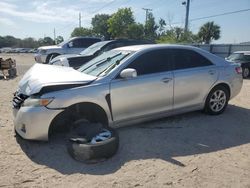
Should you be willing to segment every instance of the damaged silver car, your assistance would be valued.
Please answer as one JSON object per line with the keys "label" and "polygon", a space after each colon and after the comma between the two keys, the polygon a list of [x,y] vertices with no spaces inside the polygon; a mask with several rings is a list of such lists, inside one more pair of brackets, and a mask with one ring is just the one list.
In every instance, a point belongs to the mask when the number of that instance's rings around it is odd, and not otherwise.
{"label": "damaged silver car", "polygon": [[177,45],[139,45],[119,48],[106,52],[85,64],[78,70],[68,67],[51,66],[40,64],[35,64],[24,76],[20,82],[16,93],[13,100],[14,123],[16,132],[22,137],[26,139],[41,140],[48,140],[50,134],[57,130],[64,130],[78,120],[84,118],[91,122],[99,122],[106,126],[117,127],[190,111],[203,109],[208,113],[214,115],[222,113],[225,109],[229,100],[236,96],[240,92],[242,85],[242,72],[241,67],[237,64],[229,64],[225,60],[210,53],[194,47]]}

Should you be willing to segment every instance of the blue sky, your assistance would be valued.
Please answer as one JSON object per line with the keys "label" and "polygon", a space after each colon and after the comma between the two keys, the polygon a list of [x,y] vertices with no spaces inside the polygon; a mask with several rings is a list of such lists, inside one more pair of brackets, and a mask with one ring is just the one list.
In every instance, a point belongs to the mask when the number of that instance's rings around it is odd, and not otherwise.
{"label": "blue sky", "polygon": [[[95,14],[102,13],[111,14],[115,12],[120,8],[127,7],[131,7],[134,13],[136,21],[141,23],[145,23],[145,11],[141,8],[150,8],[157,21],[161,18],[167,21],[168,26],[184,26],[185,14],[185,6],[181,5],[183,0],[97,0],[0,0],[0,36],[11,35],[19,38],[32,37],[37,39],[45,36],[49,36],[53,38],[53,30],[56,29],[56,35],[60,35],[67,39],[74,28],[78,26],[78,21],[79,11],[82,15],[82,27],[91,27],[91,19]],[[189,26],[191,31],[197,33],[201,25],[208,21],[212,21],[221,26],[221,38],[215,43],[236,43],[250,41],[250,11],[233,14],[195,21],[191,21]],[[250,9],[250,0],[191,0],[189,19],[197,18],[245,9]]]}

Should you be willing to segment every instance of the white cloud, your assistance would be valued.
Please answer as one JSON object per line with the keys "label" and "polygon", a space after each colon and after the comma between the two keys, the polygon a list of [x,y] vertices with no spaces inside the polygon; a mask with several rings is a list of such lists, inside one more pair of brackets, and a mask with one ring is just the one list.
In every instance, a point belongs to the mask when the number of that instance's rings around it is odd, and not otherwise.
{"label": "white cloud", "polygon": [[[10,22],[13,17],[15,21],[21,19],[26,21],[38,23],[51,23],[55,25],[66,25],[62,28],[59,27],[59,30],[64,30],[74,25],[78,25],[78,20],[79,12],[81,12],[82,18],[82,26],[86,27],[90,27],[91,20],[95,14],[99,13],[103,13],[110,14],[114,12],[114,10],[109,4],[117,1],[113,0],[80,0],[71,2],[67,0],[35,0],[31,1],[21,0],[0,0],[0,16],[3,15],[2,17],[8,18],[9,24],[14,24]],[[5,21],[7,25],[7,21],[5,20]]]}
{"label": "white cloud", "polygon": [[40,2],[41,3],[35,2],[37,3],[32,4],[31,9],[33,8],[33,10],[31,10],[25,11],[15,5],[8,3],[4,2],[0,2],[0,13],[4,13],[6,15],[20,18],[26,20],[40,23],[63,22],[61,23],[67,22],[71,22],[76,20],[79,11],[78,8],[72,6],[64,7],[60,7],[58,6],[54,7],[52,3]]}
{"label": "white cloud", "polygon": [[0,22],[1,24],[13,27],[17,28],[16,27],[15,23],[11,20],[7,18],[0,18]]}
{"label": "white cloud", "polygon": [[113,0],[80,0],[81,2],[90,3],[109,3],[115,1]]}

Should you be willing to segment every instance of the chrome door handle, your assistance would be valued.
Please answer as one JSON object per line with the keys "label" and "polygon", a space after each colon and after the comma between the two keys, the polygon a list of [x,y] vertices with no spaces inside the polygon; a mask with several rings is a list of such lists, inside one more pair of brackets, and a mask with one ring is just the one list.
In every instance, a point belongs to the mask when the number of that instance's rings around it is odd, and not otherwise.
{"label": "chrome door handle", "polygon": [[161,81],[165,83],[167,83],[173,79],[171,78],[163,78]]}

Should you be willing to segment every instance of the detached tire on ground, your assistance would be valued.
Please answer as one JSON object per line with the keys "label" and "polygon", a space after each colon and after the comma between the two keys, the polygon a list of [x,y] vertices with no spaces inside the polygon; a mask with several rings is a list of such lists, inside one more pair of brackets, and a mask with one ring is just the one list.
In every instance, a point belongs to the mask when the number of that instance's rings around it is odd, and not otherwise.
{"label": "detached tire on ground", "polygon": [[110,137],[104,140],[99,140],[99,139],[98,135],[92,138],[90,142],[89,140],[83,138],[75,139],[71,140],[68,146],[68,151],[69,153],[75,160],[87,163],[94,163],[98,162],[103,161],[111,157],[117,152],[119,145],[119,138],[117,132],[114,130],[109,128],[103,130],[108,131],[112,134],[111,135]]}

